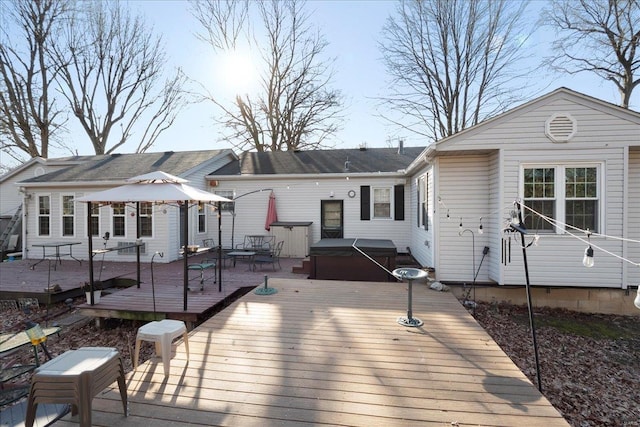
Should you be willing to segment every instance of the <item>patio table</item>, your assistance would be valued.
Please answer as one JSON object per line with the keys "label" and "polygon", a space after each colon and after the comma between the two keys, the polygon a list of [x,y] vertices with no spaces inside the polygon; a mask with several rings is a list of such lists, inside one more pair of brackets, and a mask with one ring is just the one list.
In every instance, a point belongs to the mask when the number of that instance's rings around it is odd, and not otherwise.
{"label": "patio table", "polygon": [[128,416],[128,402],[123,363],[117,348],[101,347],[84,347],[76,350],[68,351],[54,359],[37,368],[33,375],[27,406],[25,425],[29,427],[33,426],[38,403],[71,403],[73,416],[79,413],[80,427],[91,427],[92,401],[95,396],[115,381],[118,383],[125,416]]}
{"label": "patio table", "polygon": [[227,255],[233,259],[233,265],[235,268],[236,264],[236,259],[239,258],[249,258],[250,264],[249,268],[250,270],[254,269],[253,260],[256,254],[256,252],[252,251],[232,251],[227,253]]}
{"label": "patio table", "polygon": [[[78,261],[81,265],[81,260],[74,257],[72,253],[72,247],[75,245],[80,245],[82,242],[50,242],[52,243],[32,244],[33,247],[42,247],[42,258],[37,262],[30,266],[30,269],[34,269],[37,265],[46,260],[52,258],[56,261],[54,264],[54,270],[57,264],[62,264],[61,256],[68,256],[74,260]],[[63,249],[65,247],[68,246],[68,252],[61,252],[62,247]],[[53,253],[47,253],[47,249],[54,249]]]}

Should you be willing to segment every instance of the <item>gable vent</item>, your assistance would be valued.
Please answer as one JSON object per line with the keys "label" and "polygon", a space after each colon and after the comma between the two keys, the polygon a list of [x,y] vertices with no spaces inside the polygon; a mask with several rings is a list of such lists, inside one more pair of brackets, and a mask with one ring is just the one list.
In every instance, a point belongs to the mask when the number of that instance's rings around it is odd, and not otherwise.
{"label": "gable vent", "polygon": [[545,122],[545,134],[552,142],[567,142],[577,133],[577,123],[569,114],[554,114]]}

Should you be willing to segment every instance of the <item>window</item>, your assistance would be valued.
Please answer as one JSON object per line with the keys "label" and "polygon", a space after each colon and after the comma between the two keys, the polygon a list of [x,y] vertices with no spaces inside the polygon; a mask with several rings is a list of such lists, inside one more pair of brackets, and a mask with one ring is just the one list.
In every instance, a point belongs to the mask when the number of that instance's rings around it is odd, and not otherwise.
{"label": "window", "polygon": [[[234,199],[234,191],[232,190],[218,190],[213,193],[217,195],[232,200]],[[222,202],[221,205],[221,210],[222,212],[226,212],[233,213],[234,211],[234,202]]]}
{"label": "window", "polygon": [[51,213],[50,200],[50,196],[47,195],[43,196],[38,196],[38,236],[50,236],[50,217]]}
{"label": "window", "polygon": [[562,166],[525,168],[523,175],[523,198],[526,206],[538,212],[559,222],[558,228],[534,215],[526,211],[525,225],[528,229],[536,231],[553,231],[562,232],[564,228],[563,223],[584,230],[588,229],[596,233],[599,228],[599,213],[600,209],[599,186],[599,166],[592,165],[582,166],[576,166],[560,165]]}
{"label": "window", "polygon": [[111,205],[112,211],[112,235],[115,237],[125,237],[125,203],[115,203]]}
{"label": "window", "polygon": [[139,207],[140,233],[140,237],[153,237],[153,204],[150,202],[141,202]]}
{"label": "window", "polygon": [[598,217],[598,198],[597,169],[594,167],[580,167],[574,168],[565,168],[565,222],[575,227],[585,230],[597,231]]}
{"label": "window", "polygon": [[206,233],[206,207],[205,203],[200,201],[199,203],[198,201],[198,233]]}
{"label": "window", "polygon": [[91,226],[92,236],[100,236],[99,221],[99,216],[100,208],[99,204],[95,203],[91,203]]}
{"label": "window", "polygon": [[[537,212],[551,218],[556,218],[555,207],[556,203],[555,198],[555,168],[526,168],[524,171],[524,202],[526,206]],[[525,212],[525,225],[527,229],[539,231],[546,230],[551,231],[554,229],[553,225],[546,221],[540,220],[537,216],[535,217],[528,212]]]}
{"label": "window", "polygon": [[391,218],[391,188],[373,188],[373,218]]}
{"label": "window", "polygon": [[397,184],[392,187],[382,188],[372,188],[369,186],[360,186],[360,220],[365,221],[371,220],[371,212],[373,209],[373,218],[382,219],[392,219],[392,202],[394,203],[393,210],[393,219],[396,221],[404,221],[404,208],[405,193],[404,184]]}
{"label": "window", "polygon": [[74,236],[74,219],[75,215],[74,204],[74,196],[70,195],[62,195],[62,236]]}
{"label": "window", "polygon": [[419,178],[418,183],[418,227],[422,226],[425,230],[429,230],[428,205],[428,174]]}

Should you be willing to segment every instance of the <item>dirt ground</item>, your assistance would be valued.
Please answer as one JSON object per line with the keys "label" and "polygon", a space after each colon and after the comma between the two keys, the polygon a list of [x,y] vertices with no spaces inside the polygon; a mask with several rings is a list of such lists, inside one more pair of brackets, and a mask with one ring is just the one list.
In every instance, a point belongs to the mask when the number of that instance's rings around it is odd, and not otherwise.
{"label": "dirt ground", "polygon": [[[575,313],[566,310],[537,308],[534,315],[543,393],[573,427],[596,426],[640,426],[640,317]],[[478,304],[475,309],[469,308],[470,312],[536,386],[536,368],[527,307],[502,304]],[[51,336],[45,345],[54,357],[68,350],[85,346],[102,346],[117,347],[123,357],[126,372],[131,371],[135,335],[140,323],[123,320],[107,320],[98,329],[93,322],[85,319],[64,328],[60,336]],[[31,319],[44,325],[47,312],[43,307],[32,307],[27,314],[19,310],[4,310],[1,322],[3,332],[24,330],[24,321]],[[34,353],[30,346],[1,360],[3,366],[34,363]],[[74,314],[63,303],[49,308],[50,326]],[[153,343],[143,342],[140,357],[141,364],[153,355]],[[28,378],[17,379],[25,383]],[[45,359],[40,351],[41,360]],[[83,301],[77,300],[76,305]]]}
{"label": "dirt ground", "polygon": [[[577,313],[560,309],[535,308],[533,318],[539,357],[540,373],[543,393],[573,427],[596,426],[640,426],[640,317]],[[479,304],[475,310],[475,318],[533,383],[537,385],[535,355],[527,307],[502,304]]]}

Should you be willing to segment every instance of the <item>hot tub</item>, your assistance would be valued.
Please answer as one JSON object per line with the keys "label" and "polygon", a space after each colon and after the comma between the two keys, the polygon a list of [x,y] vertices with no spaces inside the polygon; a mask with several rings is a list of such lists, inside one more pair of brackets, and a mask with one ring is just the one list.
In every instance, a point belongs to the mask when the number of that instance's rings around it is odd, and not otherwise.
{"label": "hot tub", "polygon": [[397,249],[391,240],[377,239],[357,239],[348,238],[344,239],[323,239],[310,246],[310,279],[344,280],[353,281],[397,281],[394,277],[354,248],[353,245],[356,241],[356,247],[365,253],[389,271],[393,271],[396,266]]}

